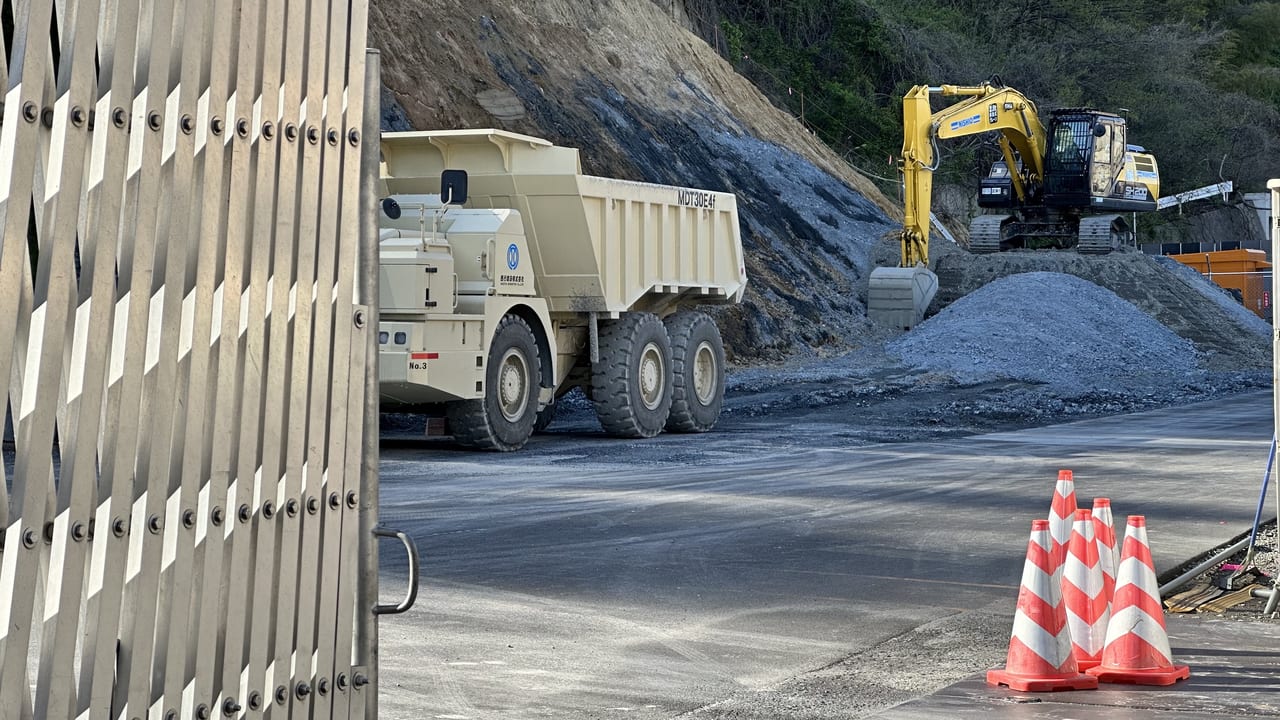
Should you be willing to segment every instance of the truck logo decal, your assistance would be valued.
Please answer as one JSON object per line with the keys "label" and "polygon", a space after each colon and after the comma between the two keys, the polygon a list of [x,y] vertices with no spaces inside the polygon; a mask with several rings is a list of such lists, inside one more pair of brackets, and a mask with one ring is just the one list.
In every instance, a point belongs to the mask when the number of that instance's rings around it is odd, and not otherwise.
{"label": "truck logo decal", "polygon": [[514,270],[519,266],[519,247],[514,243],[509,245],[507,252],[507,264],[510,270]]}
{"label": "truck logo decal", "polygon": [[975,114],[967,118],[951,122],[949,126],[951,130],[956,130],[973,125],[978,124],[981,118],[980,114]]}
{"label": "truck logo decal", "polygon": [[677,190],[677,204],[684,206],[712,210],[716,208],[716,195],[710,192],[682,189]]}

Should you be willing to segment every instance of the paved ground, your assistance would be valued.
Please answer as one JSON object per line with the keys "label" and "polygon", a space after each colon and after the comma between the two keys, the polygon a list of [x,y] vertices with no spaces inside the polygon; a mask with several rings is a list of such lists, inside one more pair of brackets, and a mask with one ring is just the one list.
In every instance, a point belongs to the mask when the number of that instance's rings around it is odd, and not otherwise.
{"label": "paved ground", "polygon": [[[525,452],[508,455],[473,454],[413,444],[383,448],[383,521],[411,531],[423,554],[423,591],[413,612],[382,622],[383,718],[493,718],[825,718],[866,716],[930,694],[1003,660],[1030,521],[1047,510],[1058,467],[1075,469],[1081,500],[1110,495],[1117,515],[1146,514],[1157,567],[1161,572],[1243,531],[1252,519],[1271,426],[1269,393],[1252,393],[1194,406],[1037,429],[920,443],[859,445],[843,432],[839,406],[815,415],[732,419],[721,431],[702,437],[666,436],[640,443],[611,440],[577,429],[541,437]],[[386,598],[399,590],[393,561],[384,570]]]}

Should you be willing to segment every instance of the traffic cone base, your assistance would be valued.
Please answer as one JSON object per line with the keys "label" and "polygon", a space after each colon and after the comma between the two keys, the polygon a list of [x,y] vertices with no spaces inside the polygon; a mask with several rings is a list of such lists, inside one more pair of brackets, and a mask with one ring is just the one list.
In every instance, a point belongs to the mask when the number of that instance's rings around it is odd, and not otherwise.
{"label": "traffic cone base", "polygon": [[1085,671],[1100,682],[1114,684],[1129,684],[1159,686],[1174,685],[1177,681],[1188,679],[1190,673],[1189,666],[1177,665],[1166,668],[1160,668],[1129,670],[1111,669],[1100,667],[1094,667]]}
{"label": "traffic cone base", "polygon": [[1098,689],[1099,678],[1082,673],[1064,675],[1049,673],[1041,677],[1031,677],[1021,673],[1012,673],[1005,669],[992,669],[987,672],[986,683],[995,686],[1005,686],[1015,691],[1024,692],[1049,692],[1071,690],[1083,690]]}

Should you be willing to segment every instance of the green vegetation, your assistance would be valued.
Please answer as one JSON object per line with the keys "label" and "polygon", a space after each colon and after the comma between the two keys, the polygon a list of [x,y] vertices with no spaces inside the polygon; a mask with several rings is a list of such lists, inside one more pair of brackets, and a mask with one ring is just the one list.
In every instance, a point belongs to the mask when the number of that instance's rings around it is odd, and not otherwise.
{"label": "green vegetation", "polygon": [[[1059,107],[1090,106],[1113,111],[1126,110],[1132,126],[1130,139],[1158,155],[1166,193],[1185,190],[1228,178],[1244,189],[1261,189],[1267,179],[1280,174],[1280,2],[1245,0],[1157,0],[1140,3],[1116,0],[1014,0],[996,3],[967,0],[685,0],[686,7],[708,40],[779,105],[789,109],[858,168],[871,175],[894,176],[888,162],[901,148],[901,96],[915,84],[973,84],[994,76],[1036,99],[1042,114]],[[941,172],[961,182],[983,172],[994,151],[991,139],[946,143]]]}

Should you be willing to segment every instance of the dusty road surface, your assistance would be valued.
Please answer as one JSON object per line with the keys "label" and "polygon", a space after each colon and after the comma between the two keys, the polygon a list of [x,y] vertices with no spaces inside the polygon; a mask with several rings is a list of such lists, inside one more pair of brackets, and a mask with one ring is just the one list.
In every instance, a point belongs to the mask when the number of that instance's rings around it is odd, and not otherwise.
{"label": "dusty road surface", "polygon": [[[383,522],[410,531],[423,554],[422,591],[415,610],[381,622],[382,716],[389,718],[843,718],[864,716],[938,689],[1003,660],[1031,520],[1046,514],[1058,468],[1073,468],[1082,505],[1096,495],[1111,497],[1117,515],[1146,514],[1157,568],[1161,572],[1243,531],[1251,523],[1271,428],[1270,392],[1253,392],[1195,405],[1026,430],[906,443],[868,444],[847,431],[856,411],[836,405],[790,416],[730,416],[716,433],[632,442],[604,438],[584,423],[536,438],[526,451],[507,455],[466,453],[435,444],[394,442],[382,449]],[[384,546],[383,595],[387,600],[402,590],[403,567],[394,547]]]}

